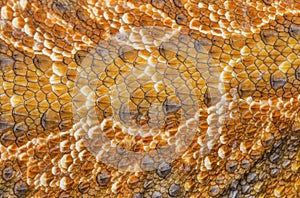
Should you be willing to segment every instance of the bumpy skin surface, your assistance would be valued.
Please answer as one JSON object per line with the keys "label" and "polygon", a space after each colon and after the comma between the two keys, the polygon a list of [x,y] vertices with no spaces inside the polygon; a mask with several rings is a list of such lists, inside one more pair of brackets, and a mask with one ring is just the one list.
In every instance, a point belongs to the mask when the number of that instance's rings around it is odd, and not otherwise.
{"label": "bumpy skin surface", "polygon": [[[298,56],[300,49],[300,1],[259,0],[239,1],[227,0],[208,1],[180,0],[105,1],[87,0],[54,1],[38,0],[1,0],[0,5],[1,9],[0,32],[0,157],[0,197],[162,197],[300,197],[300,125],[299,121],[300,101],[300,62]],[[130,111],[120,111],[120,120],[127,120],[130,126],[150,126],[151,120],[147,115],[153,100],[165,106],[165,116],[170,120],[158,134],[134,136],[122,130],[122,122],[115,124],[116,110],[112,107],[120,105],[122,88],[118,89],[117,99],[109,97],[110,87],[121,84],[123,77],[150,59],[155,63],[161,62],[179,72],[178,79],[168,83],[189,82],[196,98],[198,119],[195,133],[185,150],[174,159],[156,159],[155,153],[145,161],[157,170],[141,171],[124,171],[98,159],[93,151],[104,149],[103,144],[87,140],[87,132],[91,137],[95,131],[88,130],[96,124],[87,122],[85,98],[89,91],[81,90],[80,83],[89,83],[80,78],[80,74],[97,76],[95,98],[97,118],[101,126],[100,133],[104,133],[112,145],[121,145],[127,150],[144,153],[172,143],[180,124],[176,123],[177,116],[183,115],[179,108],[184,98],[171,99],[162,91],[151,92],[151,81],[138,87],[131,94]],[[105,66],[107,59],[103,58],[105,42],[122,32],[126,32],[130,42],[142,46],[139,50],[131,49],[112,57],[115,61],[107,63],[108,69],[98,77],[98,72],[87,68],[96,63],[96,58],[86,66],[85,58],[96,52]],[[155,38],[149,36],[141,40],[141,33],[135,28],[157,27],[179,32],[173,39],[170,47],[160,46],[156,49],[144,47]],[[119,47],[108,44],[106,48],[119,52]],[[167,111],[166,104],[173,104]],[[117,167],[123,164],[116,160]],[[102,47],[97,51],[100,42]],[[74,97],[76,102],[74,111]],[[222,100],[223,107],[218,99]]]}

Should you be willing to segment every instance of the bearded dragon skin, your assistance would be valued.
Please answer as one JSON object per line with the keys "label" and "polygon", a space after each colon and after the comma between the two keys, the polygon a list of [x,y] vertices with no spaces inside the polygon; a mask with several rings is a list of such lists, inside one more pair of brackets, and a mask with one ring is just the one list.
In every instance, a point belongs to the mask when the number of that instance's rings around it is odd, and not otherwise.
{"label": "bearded dragon skin", "polygon": [[300,62],[300,0],[119,0],[0,0],[0,197],[94,197],[141,198],[190,197],[194,198],[219,197],[241,198],[246,197],[282,197],[293,198],[300,197]]}

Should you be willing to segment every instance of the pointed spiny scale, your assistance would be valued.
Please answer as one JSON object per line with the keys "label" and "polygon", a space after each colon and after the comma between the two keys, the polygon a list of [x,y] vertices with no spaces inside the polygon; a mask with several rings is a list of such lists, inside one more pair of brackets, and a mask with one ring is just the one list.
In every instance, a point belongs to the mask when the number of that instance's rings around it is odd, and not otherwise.
{"label": "pointed spiny scale", "polygon": [[73,182],[73,180],[71,178],[67,177],[62,177],[59,183],[59,187],[63,190],[67,190],[68,189],[72,186]]}
{"label": "pointed spiny scale", "polygon": [[60,160],[60,166],[65,169],[66,169],[73,163],[73,159],[71,155],[69,154],[65,154]]}

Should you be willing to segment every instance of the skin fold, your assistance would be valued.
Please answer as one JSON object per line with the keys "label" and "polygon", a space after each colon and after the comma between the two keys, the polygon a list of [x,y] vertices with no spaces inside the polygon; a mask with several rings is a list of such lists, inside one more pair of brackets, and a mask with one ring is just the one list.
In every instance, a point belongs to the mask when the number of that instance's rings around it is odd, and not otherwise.
{"label": "skin fold", "polygon": [[300,1],[258,0],[236,1],[153,0],[129,1],[64,0],[1,0],[0,6],[0,197],[152,197],[296,197],[300,197],[300,94],[300,62],[298,56],[300,49]]}

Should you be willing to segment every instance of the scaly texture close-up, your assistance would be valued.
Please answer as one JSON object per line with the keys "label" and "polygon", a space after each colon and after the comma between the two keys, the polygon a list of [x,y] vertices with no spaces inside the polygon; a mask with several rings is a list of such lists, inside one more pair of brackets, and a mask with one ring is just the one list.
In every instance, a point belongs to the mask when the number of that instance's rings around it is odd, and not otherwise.
{"label": "scaly texture close-up", "polygon": [[87,0],[0,0],[0,197],[123,197],[127,198],[204,197],[300,197],[300,31],[300,0]]}

